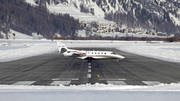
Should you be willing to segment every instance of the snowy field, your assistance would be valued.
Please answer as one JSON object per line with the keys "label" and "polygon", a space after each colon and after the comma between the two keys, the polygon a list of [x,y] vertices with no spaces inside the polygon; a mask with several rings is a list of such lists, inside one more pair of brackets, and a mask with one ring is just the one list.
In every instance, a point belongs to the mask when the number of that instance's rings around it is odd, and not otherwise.
{"label": "snowy field", "polygon": [[[148,43],[145,41],[104,41],[92,40],[94,41],[88,40],[64,40],[64,44],[68,47],[112,47],[126,52],[133,53],[140,55],[147,56],[145,57],[150,57],[162,60],[172,62],[179,62],[180,64],[180,43],[167,43],[160,41],[156,42]],[[49,40],[31,40],[33,39],[25,40],[9,40],[1,39],[0,42],[0,62],[5,62],[23,58],[27,57],[34,56],[47,53],[56,52],[58,51],[56,40],[55,41]]]}
{"label": "snowy field", "polygon": [[[116,85],[108,85],[100,84],[90,85],[90,84],[75,86],[36,86],[14,85],[0,85],[0,101],[60,101],[93,101],[91,100],[100,101],[117,101],[121,100],[126,101],[179,101],[180,97],[180,83],[174,83],[170,84],[162,84],[150,86],[146,86]],[[99,41],[85,40],[87,41],[77,40],[74,41],[70,40],[64,40],[64,42],[67,47],[111,47],[116,48],[122,51],[133,53],[162,60],[171,62],[175,62],[180,63],[180,43],[172,43],[156,42],[148,43],[145,41]],[[56,41],[46,40],[10,40],[0,39],[0,63],[29,57],[54,52],[58,52]]]}

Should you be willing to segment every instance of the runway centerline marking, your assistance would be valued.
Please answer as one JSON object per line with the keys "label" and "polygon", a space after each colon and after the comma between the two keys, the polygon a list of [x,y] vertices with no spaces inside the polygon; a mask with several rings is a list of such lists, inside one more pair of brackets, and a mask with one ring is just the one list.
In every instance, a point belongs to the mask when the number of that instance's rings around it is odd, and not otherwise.
{"label": "runway centerline marking", "polygon": [[91,74],[87,74],[87,78],[91,78]]}
{"label": "runway centerline marking", "polygon": [[91,71],[91,69],[88,69],[89,74]]}
{"label": "runway centerline marking", "polygon": [[91,63],[88,63],[88,65],[91,65]]}

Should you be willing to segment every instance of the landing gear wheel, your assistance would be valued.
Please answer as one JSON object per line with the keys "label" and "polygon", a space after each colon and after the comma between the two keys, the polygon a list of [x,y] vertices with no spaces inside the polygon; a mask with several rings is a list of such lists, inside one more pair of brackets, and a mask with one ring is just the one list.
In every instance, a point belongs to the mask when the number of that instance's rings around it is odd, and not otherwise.
{"label": "landing gear wheel", "polygon": [[91,62],[91,58],[88,58],[88,62]]}

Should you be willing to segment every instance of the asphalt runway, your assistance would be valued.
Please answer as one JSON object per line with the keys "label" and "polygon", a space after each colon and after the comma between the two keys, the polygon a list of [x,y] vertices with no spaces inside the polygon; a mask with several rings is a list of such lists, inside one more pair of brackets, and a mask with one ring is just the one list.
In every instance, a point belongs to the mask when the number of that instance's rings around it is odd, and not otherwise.
{"label": "asphalt runway", "polygon": [[101,83],[105,84],[124,85],[156,85],[162,83],[167,83],[167,84],[180,82],[180,65],[177,63],[172,63],[150,58],[145,57],[133,54],[120,51],[113,48],[75,48],[81,50],[95,50],[112,51],[118,54],[125,56],[125,59],[117,62],[116,60],[92,60],[91,63],[88,63],[87,60],[81,60],[69,57],[65,57],[58,53],[59,52],[54,53],[31,57],[14,61],[8,62],[0,63],[0,84],[17,85],[53,85],[51,86],[58,85],[78,85],[90,83],[89,84]]}

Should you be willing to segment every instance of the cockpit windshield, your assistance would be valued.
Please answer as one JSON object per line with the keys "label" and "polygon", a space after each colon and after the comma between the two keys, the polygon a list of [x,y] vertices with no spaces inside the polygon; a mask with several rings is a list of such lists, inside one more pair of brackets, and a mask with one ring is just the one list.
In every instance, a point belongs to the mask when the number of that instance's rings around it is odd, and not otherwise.
{"label": "cockpit windshield", "polygon": [[114,52],[110,53],[116,55],[116,53]]}

